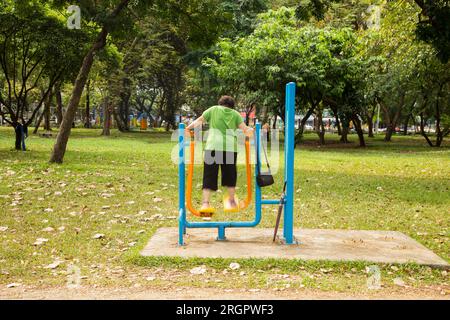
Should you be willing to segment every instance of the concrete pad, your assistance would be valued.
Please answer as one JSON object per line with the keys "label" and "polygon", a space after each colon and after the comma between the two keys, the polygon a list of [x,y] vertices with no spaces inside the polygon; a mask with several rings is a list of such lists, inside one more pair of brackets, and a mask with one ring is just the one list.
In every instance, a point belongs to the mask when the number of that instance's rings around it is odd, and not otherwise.
{"label": "concrete pad", "polygon": [[186,245],[181,247],[177,245],[178,233],[178,228],[159,228],[141,253],[144,256],[198,257],[209,258],[269,258],[315,260],[350,261],[363,261],[379,263],[406,263],[410,262],[434,267],[449,268],[449,264],[444,260],[416,241],[400,232],[388,231],[344,230],[310,229],[295,229],[294,233],[298,244],[292,245],[286,245],[272,242],[273,229],[254,228],[244,229],[232,228],[226,229],[227,241],[216,241],[217,229],[188,229],[185,238]]}

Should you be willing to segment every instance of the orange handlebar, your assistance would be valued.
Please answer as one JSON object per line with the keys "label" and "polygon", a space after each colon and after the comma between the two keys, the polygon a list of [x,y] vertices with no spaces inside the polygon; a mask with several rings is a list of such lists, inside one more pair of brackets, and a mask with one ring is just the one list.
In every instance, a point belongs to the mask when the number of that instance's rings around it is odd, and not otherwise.
{"label": "orange handlebar", "polygon": [[[201,217],[201,213],[193,207],[192,202],[192,185],[194,165],[194,157],[195,145],[194,132],[190,131],[191,140],[190,143],[190,162],[188,168],[187,186],[186,197],[186,205],[189,211],[196,216]],[[238,209],[244,209],[248,207],[252,200],[252,174],[250,160],[250,144],[248,136],[245,141],[246,159],[246,169],[247,191],[247,196],[243,206]]]}
{"label": "orange handlebar", "polygon": [[250,161],[250,144],[249,139],[247,136],[245,140],[246,161],[246,165],[247,195],[246,199],[243,206],[238,209],[244,209],[248,207],[252,200],[252,175]]}
{"label": "orange handlebar", "polygon": [[194,132],[190,131],[191,140],[190,143],[190,161],[188,169],[187,189],[186,200],[186,204],[189,211],[196,216],[201,217],[201,216],[200,212],[193,207],[192,202],[192,182],[193,178],[194,158],[195,145]]}

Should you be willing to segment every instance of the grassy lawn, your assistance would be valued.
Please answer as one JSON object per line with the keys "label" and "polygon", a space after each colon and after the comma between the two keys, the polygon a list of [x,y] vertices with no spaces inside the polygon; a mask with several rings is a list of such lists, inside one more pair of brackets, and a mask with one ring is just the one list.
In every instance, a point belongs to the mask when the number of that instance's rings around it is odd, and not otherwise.
{"label": "grassy lawn", "polygon": [[[77,129],[73,132],[63,166],[47,164],[54,140],[32,136],[27,141],[28,152],[13,152],[13,131],[0,127],[0,242],[0,283],[3,287],[10,283],[38,286],[65,286],[72,265],[80,269],[82,285],[174,288],[201,287],[289,290],[305,288],[334,291],[353,292],[367,292],[366,263],[344,263],[242,259],[239,271],[226,270],[231,261],[223,259],[160,259],[139,257],[139,251],[158,227],[177,225],[177,166],[170,161],[170,154],[175,143],[170,141],[170,135],[162,132],[134,133],[123,134],[116,131],[109,138],[99,137],[100,131]],[[342,147],[335,143],[336,136],[326,136],[330,144],[320,148],[315,144],[316,135],[306,135],[305,143],[296,153],[296,188],[295,213],[296,225],[305,228],[387,230],[401,231],[429,248],[446,260],[450,262],[450,143],[439,149],[428,148],[422,137],[394,137],[392,143],[384,143],[381,136],[370,140],[366,149],[356,148],[354,144]],[[394,279],[401,278],[407,287],[416,288],[430,287],[450,295],[448,272],[414,265],[393,266],[380,265],[384,290],[395,288]],[[275,219],[274,207],[266,207],[263,213],[262,227],[273,227]],[[189,269],[205,264],[208,272],[200,276],[191,276]],[[281,185],[280,181],[265,192],[268,197],[279,197]],[[231,219],[250,219],[251,210],[236,215]],[[201,167],[197,166],[194,185],[201,183]],[[245,180],[244,170],[240,170],[238,183],[242,186]],[[219,203],[222,197],[218,194],[215,199]],[[218,214],[218,219],[226,219],[222,214]]]}

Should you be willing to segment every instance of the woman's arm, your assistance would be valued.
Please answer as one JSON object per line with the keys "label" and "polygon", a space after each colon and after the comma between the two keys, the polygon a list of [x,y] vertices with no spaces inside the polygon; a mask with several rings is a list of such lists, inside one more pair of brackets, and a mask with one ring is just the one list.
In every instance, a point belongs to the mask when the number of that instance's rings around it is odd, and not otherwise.
{"label": "woman's arm", "polygon": [[204,123],[204,119],[203,116],[201,116],[194,121],[188,126],[187,125],[186,130],[190,130],[200,126]]}
{"label": "woman's arm", "polygon": [[243,122],[239,125],[239,129],[241,129],[244,133],[246,136],[251,137],[253,134],[253,128],[252,128],[248,126]]}

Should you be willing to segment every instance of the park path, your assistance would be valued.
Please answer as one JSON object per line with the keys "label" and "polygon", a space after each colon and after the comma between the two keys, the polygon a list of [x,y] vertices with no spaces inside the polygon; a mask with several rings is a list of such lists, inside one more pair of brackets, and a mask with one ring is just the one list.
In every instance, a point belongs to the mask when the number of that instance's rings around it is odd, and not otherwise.
{"label": "park path", "polygon": [[241,290],[237,290],[231,291],[222,289],[200,288],[185,288],[173,290],[168,290],[153,288],[127,288],[85,287],[77,289],[68,289],[65,287],[52,287],[48,288],[0,288],[0,299],[29,299],[38,300],[45,299],[61,299],[65,300],[76,299],[161,299],[218,299],[222,300],[241,299],[267,299],[271,300],[278,299],[375,299],[441,299],[450,300],[450,295],[444,295],[434,288],[424,289],[422,288],[418,289],[408,288],[408,290],[402,289],[384,289],[366,293],[360,293],[356,294],[335,292],[328,292],[304,289],[299,291],[293,290],[278,291],[264,290],[257,291]]}

